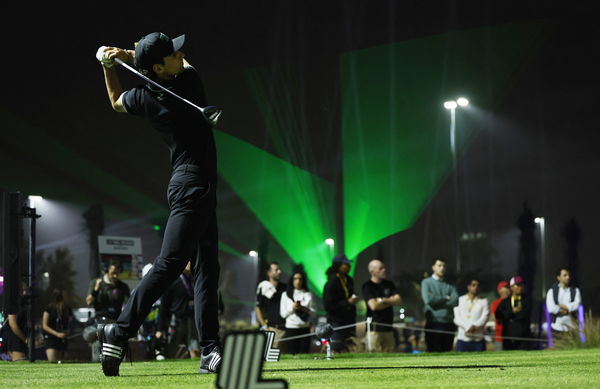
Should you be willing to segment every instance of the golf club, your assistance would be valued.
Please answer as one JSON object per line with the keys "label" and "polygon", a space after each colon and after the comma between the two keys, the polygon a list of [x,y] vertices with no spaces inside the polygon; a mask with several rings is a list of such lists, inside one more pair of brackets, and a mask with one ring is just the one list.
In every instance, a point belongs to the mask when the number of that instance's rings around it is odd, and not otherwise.
{"label": "golf club", "polygon": [[113,58],[114,61],[138,76],[147,82],[159,88],[173,96],[190,105],[200,111],[208,122],[212,125],[215,126],[222,112],[223,111],[214,106],[201,107],[184,98],[180,96],[156,82],[145,76],[119,58]]}

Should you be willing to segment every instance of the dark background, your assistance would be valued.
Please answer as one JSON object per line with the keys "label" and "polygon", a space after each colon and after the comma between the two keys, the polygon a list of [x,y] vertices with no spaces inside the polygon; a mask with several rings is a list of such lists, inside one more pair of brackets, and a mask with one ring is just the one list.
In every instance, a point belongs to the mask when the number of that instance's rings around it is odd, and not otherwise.
{"label": "dark background", "polygon": [[[232,1],[180,3],[92,3],[75,7],[63,4],[18,5],[3,17],[2,93],[0,99],[0,187],[43,196],[70,206],[75,218],[92,204],[103,204],[107,220],[105,233],[142,235],[148,262],[158,251],[161,237],[148,227],[164,221],[166,211],[165,186],[170,172],[167,150],[155,132],[135,118],[113,113],[106,97],[101,69],[93,55],[101,44],[132,48],[132,43],[150,31],[161,31],[172,37],[185,32],[187,58],[202,73],[209,102],[225,109],[220,129],[273,153],[275,149],[240,73],[246,68],[270,66],[289,69],[304,83],[307,129],[301,138],[312,164],[309,169],[339,186],[340,149],[339,144],[339,56],[346,51],[453,31],[523,21],[543,21],[544,31],[533,56],[520,71],[519,79],[492,116],[494,130],[480,135],[461,158],[458,171],[461,188],[460,231],[485,233],[485,240],[464,244],[465,262],[462,270],[484,278],[484,289],[491,292],[499,280],[517,273],[518,235],[516,221],[526,200],[534,214],[546,217],[546,287],[551,283],[555,267],[564,263],[566,246],[561,229],[573,217],[581,229],[579,278],[587,306],[594,307],[593,296],[600,291],[598,259],[599,174],[600,168],[597,110],[599,83],[598,68],[599,16],[597,2],[492,1],[277,1],[246,2]],[[401,283],[421,278],[433,255],[453,256],[452,176],[448,178],[412,229],[384,239],[358,256],[357,285],[367,278],[365,269],[368,259],[378,256],[386,260],[390,277]],[[244,254],[256,247],[267,233],[224,182],[219,189],[222,240]],[[47,218],[40,221],[40,248],[45,249],[72,244],[81,286],[88,283],[85,231],[82,221],[69,221],[60,234]],[[251,263],[223,255],[224,280],[233,285],[230,297],[249,295],[255,282],[236,275],[247,270]],[[89,165],[126,184],[121,188],[98,184],[95,170],[86,170]],[[273,242],[271,257],[284,261],[285,253]],[[121,72],[125,86],[138,82],[131,75]],[[239,230],[250,230],[250,239],[242,240],[235,234]],[[134,190],[133,198],[119,195]]]}

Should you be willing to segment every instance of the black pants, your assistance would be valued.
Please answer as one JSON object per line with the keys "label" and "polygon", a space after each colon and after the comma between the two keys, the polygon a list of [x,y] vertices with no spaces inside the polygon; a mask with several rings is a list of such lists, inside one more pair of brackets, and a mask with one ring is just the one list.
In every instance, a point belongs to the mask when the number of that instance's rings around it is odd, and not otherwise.
{"label": "black pants", "polygon": [[456,326],[452,323],[447,323],[433,322],[427,319],[425,329],[430,330],[452,332],[452,334],[441,333],[437,332],[425,331],[425,335],[426,347],[428,352],[444,352],[451,351],[452,349],[454,338],[454,333],[456,330]]}
{"label": "black pants", "polygon": [[170,213],[164,234],[163,242],[160,254],[155,260],[154,265],[133,291],[117,321],[118,326],[116,335],[125,339],[135,336],[139,328],[149,313],[152,305],[176,279],[182,272],[188,261],[191,261],[194,287],[194,308],[200,348],[211,348],[219,343],[218,300],[218,282],[220,269],[218,261],[218,236],[216,214],[216,189],[214,184],[207,182],[199,167],[191,165],[183,165],[175,169],[171,177],[167,191]]}
{"label": "black pants", "polygon": [[[355,327],[343,328],[345,329],[334,330],[333,334],[331,338],[331,343],[332,349],[336,352],[342,352],[347,351],[347,340],[351,337],[355,336]],[[341,320],[329,319],[329,324],[334,328],[351,324],[356,322],[353,320]]]}
{"label": "black pants", "polygon": [[[302,337],[304,338],[294,339],[287,341],[288,352],[292,354],[305,353],[309,353],[310,341],[311,337]],[[286,328],[284,337],[290,337],[309,334],[311,330],[307,327],[305,328]]]}

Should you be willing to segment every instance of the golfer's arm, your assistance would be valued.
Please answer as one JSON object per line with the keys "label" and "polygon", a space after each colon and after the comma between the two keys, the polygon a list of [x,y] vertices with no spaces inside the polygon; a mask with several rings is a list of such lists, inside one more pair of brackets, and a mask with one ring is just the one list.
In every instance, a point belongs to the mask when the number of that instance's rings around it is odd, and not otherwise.
{"label": "golfer's arm", "polygon": [[122,99],[123,89],[117,74],[116,67],[107,68],[103,66],[104,75],[106,88],[111,105],[114,110],[118,112],[126,112],[126,111],[122,103]]}

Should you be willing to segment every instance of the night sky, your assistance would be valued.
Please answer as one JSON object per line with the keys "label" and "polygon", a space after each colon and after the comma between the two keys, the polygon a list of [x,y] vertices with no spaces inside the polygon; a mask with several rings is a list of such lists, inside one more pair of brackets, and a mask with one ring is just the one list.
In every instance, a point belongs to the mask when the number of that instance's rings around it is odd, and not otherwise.
{"label": "night sky", "polygon": [[[60,4],[22,5],[3,17],[4,56],[1,65],[4,92],[1,96],[0,187],[40,195],[84,209],[97,202],[104,206],[109,224],[133,218],[146,218],[148,224],[163,222],[166,211],[165,187],[170,173],[167,150],[154,130],[141,120],[113,112],[106,96],[101,69],[94,55],[101,44],[130,48],[135,40],[152,31],[161,31],[172,37],[186,33],[184,52],[203,77],[209,102],[224,109],[220,130],[276,154],[272,137],[264,130],[258,108],[242,76],[244,70],[260,67],[284,69],[301,81],[306,124],[301,133],[290,135],[308,162],[302,167],[340,186],[340,102],[339,59],[343,52],[455,31],[520,22],[539,21],[544,27],[530,54],[521,63],[495,112],[486,112],[485,129],[460,159],[457,175],[461,186],[460,223],[461,231],[486,233],[493,248],[485,263],[472,258],[466,266],[470,270],[486,268],[495,275],[508,278],[516,272],[517,219],[526,200],[534,214],[546,217],[547,251],[547,278],[551,278],[555,267],[564,262],[565,243],[560,231],[573,216],[582,230],[580,278],[585,298],[599,292],[598,271],[600,196],[600,141],[597,108],[600,79],[597,60],[600,56],[597,2],[585,1],[575,3],[539,1],[251,1],[200,1],[174,7],[167,3],[86,4],[79,9]],[[387,260],[391,277],[398,279],[403,272],[428,272],[430,258],[435,255],[452,256],[453,207],[450,175],[412,228],[385,239],[359,255],[359,267],[375,255]],[[225,182],[219,188],[222,241],[243,253],[253,248],[264,229]],[[121,80],[126,87],[137,83],[136,78],[121,70]],[[150,260],[160,243],[155,239],[145,249]],[[363,268],[357,270],[357,285],[367,279]],[[285,255],[274,243],[272,256]],[[496,284],[483,286],[492,291]]]}

